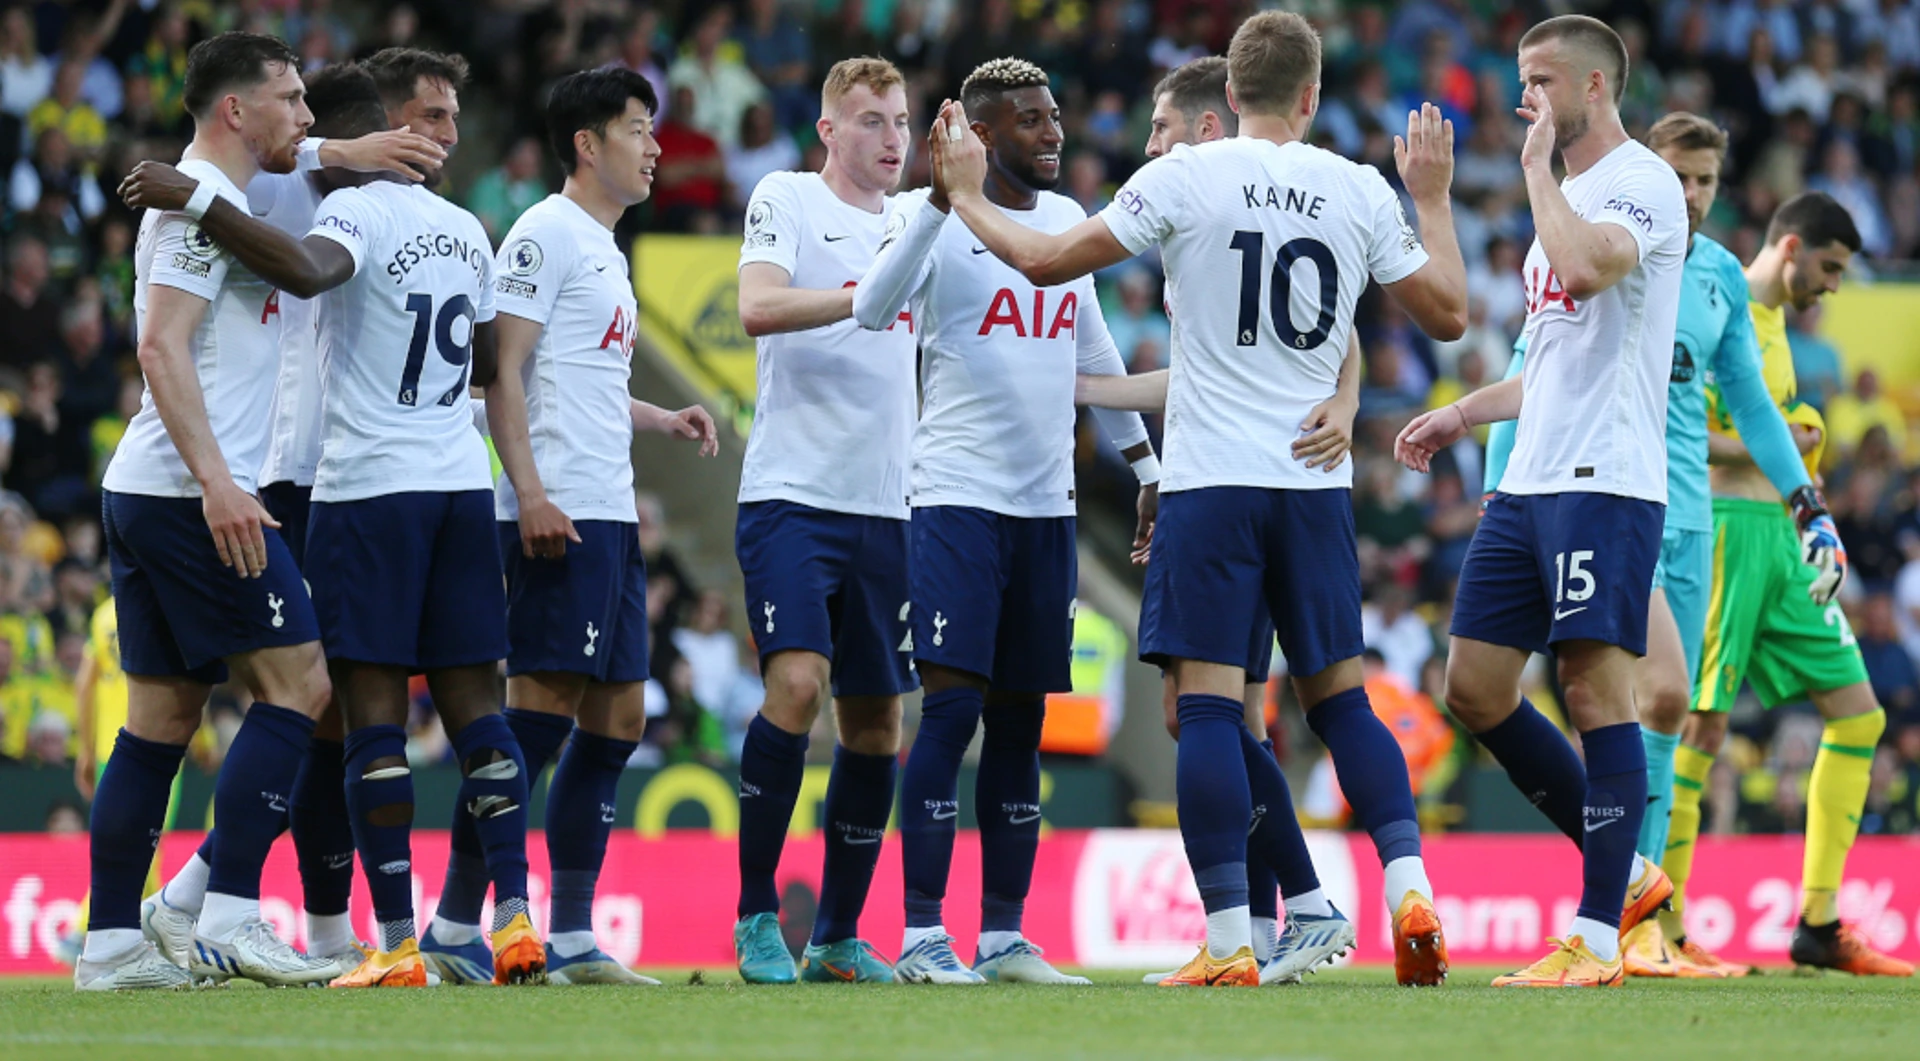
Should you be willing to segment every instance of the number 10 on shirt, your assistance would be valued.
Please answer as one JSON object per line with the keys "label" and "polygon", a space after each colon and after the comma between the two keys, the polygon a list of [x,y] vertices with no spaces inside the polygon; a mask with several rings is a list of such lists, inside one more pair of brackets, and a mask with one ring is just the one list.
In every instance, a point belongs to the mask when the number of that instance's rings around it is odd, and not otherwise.
{"label": "number 10 on shirt", "polygon": [[[1298,350],[1314,349],[1326,341],[1334,325],[1339,286],[1337,266],[1332,250],[1318,239],[1300,236],[1280,246],[1272,270],[1270,305],[1274,328],[1282,342]],[[1257,345],[1259,331],[1261,275],[1265,234],[1254,230],[1236,230],[1229,246],[1242,255],[1237,344],[1243,347]],[[1303,257],[1316,265],[1320,283],[1318,317],[1312,330],[1303,333],[1295,328],[1290,310],[1293,265]]]}

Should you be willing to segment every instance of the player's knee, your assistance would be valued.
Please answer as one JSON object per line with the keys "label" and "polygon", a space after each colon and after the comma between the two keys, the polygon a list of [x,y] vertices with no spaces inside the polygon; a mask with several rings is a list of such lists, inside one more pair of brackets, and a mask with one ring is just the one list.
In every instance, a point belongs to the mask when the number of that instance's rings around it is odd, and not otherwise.
{"label": "player's knee", "polygon": [[1445,688],[1444,699],[1449,712],[1471,732],[1483,732],[1501,721],[1501,700],[1495,698],[1486,690],[1476,688],[1469,682],[1456,681],[1450,672]]}
{"label": "player's knee", "polygon": [[1642,721],[1659,733],[1676,733],[1684,723],[1690,704],[1689,690],[1683,685],[1663,685],[1653,689],[1643,708],[1644,714]]}
{"label": "player's knee", "polygon": [[997,750],[1019,753],[1037,752],[1040,746],[1045,714],[1045,701],[1041,697],[1032,699],[997,703],[983,713],[983,746]]}
{"label": "player's knee", "polygon": [[881,698],[857,698],[836,702],[836,718],[842,746],[858,755],[897,755],[901,744],[902,726],[902,709],[898,697]]}

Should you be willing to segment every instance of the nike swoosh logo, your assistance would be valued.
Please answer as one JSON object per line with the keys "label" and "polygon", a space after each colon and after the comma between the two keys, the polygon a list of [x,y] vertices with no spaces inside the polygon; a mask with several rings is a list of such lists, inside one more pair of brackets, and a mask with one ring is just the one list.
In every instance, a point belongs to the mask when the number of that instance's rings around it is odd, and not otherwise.
{"label": "nike swoosh logo", "polygon": [[978,255],[988,253],[988,249],[982,246],[983,247],[975,247],[971,249],[971,254]]}
{"label": "nike swoosh logo", "polygon": [[1038,813],[1034,813],[1026,816],[1010,817],[1009,823],[1015,825],[1020,825],[1030,823],[1038,820],[1042,816]]}
{"label": "nike swoosh logo", "polygon": [[936,821],[941,821],[953,819],[957,816],[957,810],[949,809],[944,812],[938,811],[933,812],[932,819]]}
{"label": "nike swoosh logo", "polygon": [[596,272],[604,272],[607,267],[604,265],[596,265]]}
{"label": "nike swoosh logo", "polygon": [[1584,830],[1587,833],[1592,833],[1623,820],[1618,818],[1609,818],[1596,823],[1585,823]]}
{"label": "nike swoosh logo", "polygon": [[824,240],[829,243],[841,241],[848,239],[851,236],[841,235],[842,236],[825,235]]}
{"label": "nike swoosh logo", "polygon": [[879,842],[879,837],[864,837],[846,836],[843,841],[848,844],[864,845],[869,844],[875,844]]}
{"label": "nike swoosh logo", "polygon": [[1588,610],[1588,606],[1581,607],[1563,611],[1556,609],[1554,613],[1554,620],[1559,621],[1584,611]]}

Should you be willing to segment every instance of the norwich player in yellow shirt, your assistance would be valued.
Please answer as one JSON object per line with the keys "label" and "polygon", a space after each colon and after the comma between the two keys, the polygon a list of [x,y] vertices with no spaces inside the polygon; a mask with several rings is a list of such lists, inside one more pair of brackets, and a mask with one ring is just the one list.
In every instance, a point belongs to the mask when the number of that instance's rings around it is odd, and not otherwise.
{"label": "norwich player in yellow shirt", "polygon": [[[1801,561],[1811,548],[1840,549],[1837,539],[1825,541],[1820,520],[1797,522],[1777,491],[1756,469],[1710,390],[1714,573],[1703,650],[1690,714],[1676,758],[1674,806],[1663,867],[1674,882],[1673,911],[1660,915],[1664,933],[1681,956],[1679,976],[1743,976],[1744,970],[1719,961],[1686,941],[1679,917],[1700,823],[1700,800],[1714,756],[1726,738],[1728,711],[1744,679],[1768,708],[1810,698],[1826,721],[1809,788],[1803,872],[1804,904],[1789,950],[1795,963],[1865,975],[1911,976],[1914,966],[1876,952],[1838,917],[1837,896],[1867,794],[1872,757],[1886,723],[1837,595],[1839,578]],[[1847,211],[1824,193],[1806,193],[1783,204],[1770,222],[1765,245],[1746,270],[1752,316],[1767,382],[1812,470],[1817,467],[1824,431],[1816,412],[1797,401],[1783,306],[1806,309],[1835,288],[1861,238]],[[1795,512],[1809,506],[1796,491]]]}

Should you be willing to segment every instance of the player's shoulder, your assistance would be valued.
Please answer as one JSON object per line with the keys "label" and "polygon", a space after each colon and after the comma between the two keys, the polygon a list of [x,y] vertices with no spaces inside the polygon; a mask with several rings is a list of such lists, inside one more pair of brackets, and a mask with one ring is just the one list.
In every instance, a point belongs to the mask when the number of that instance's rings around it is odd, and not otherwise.
{"label": "player's shoulder", "polygon": [[1737,295],[1740,302],[1748,299],[1748,290],[1742,265],[1736,255],[1722,244],[1703,233],[1696,233],[1693,237],[1693,246],[1689,261],[1724,280],[1738,280]]}
{"label": "player's shoulder", "polygon": [[1619,164],[1615,171],[1615,180],[1642,183],[1649,188],[1663,194],[1670,194],[1676,200],[1684,203],[1684,192],[1677,173],[1662,157],[1639,141],[1629,139],[1619,149]]}
{"label": "player's shoulder", "polygon": [[803,202],[822,193],[831,194],[820,173],[808,171],[777,171],[764,175],[754,187],[750,200],[776,200],[794,202]]}
{"label": "player's shoulder", "polygon": [[1061,220],[1076,224],[1090,216],[1085,208],[1077,201],[1068,196],[1052,191],[1040,191],[1037,196],[1035,207],[1036,215],[1048,221]]}

